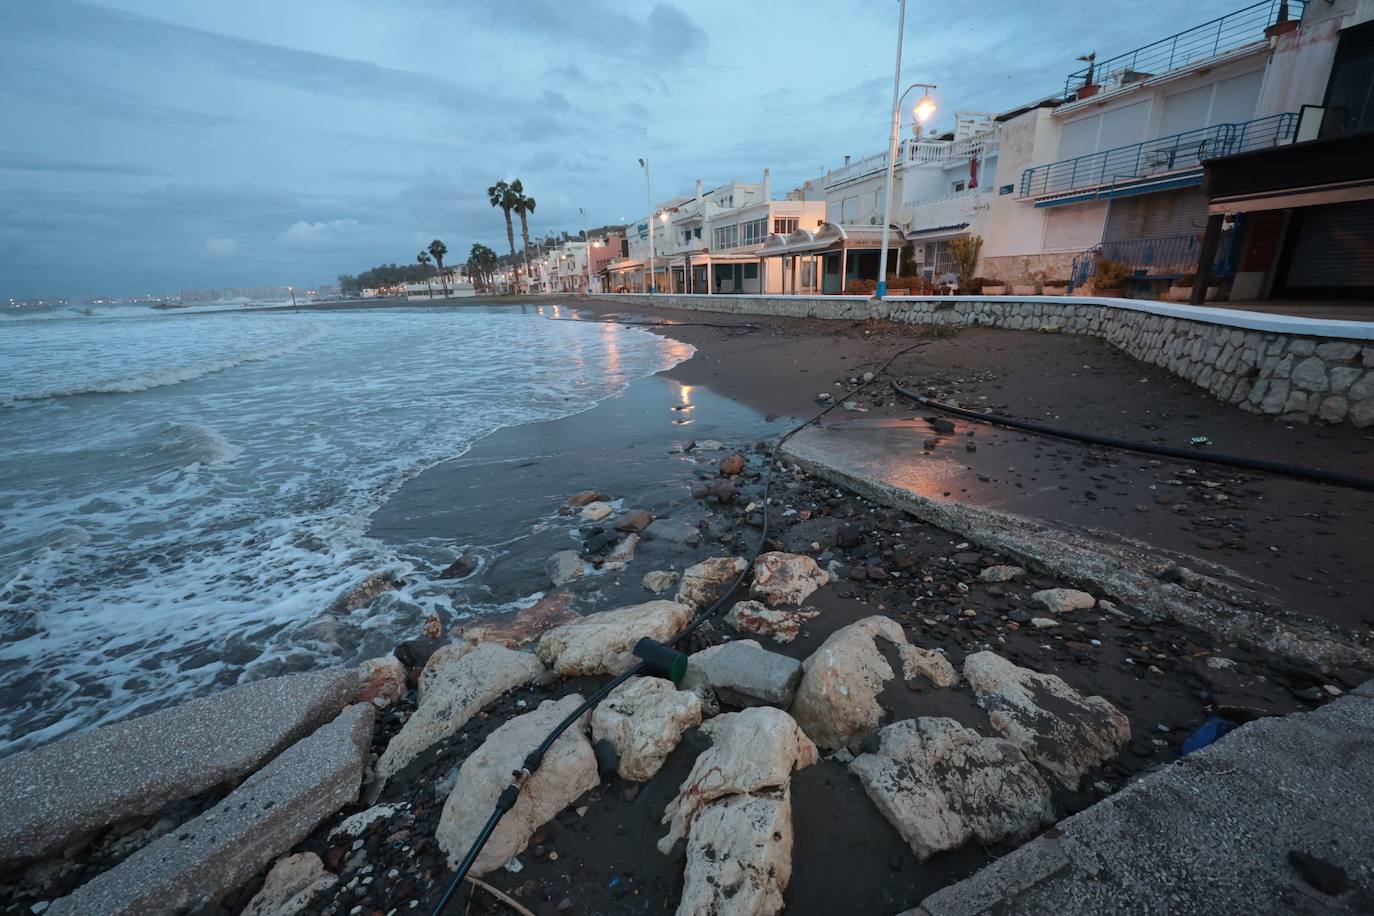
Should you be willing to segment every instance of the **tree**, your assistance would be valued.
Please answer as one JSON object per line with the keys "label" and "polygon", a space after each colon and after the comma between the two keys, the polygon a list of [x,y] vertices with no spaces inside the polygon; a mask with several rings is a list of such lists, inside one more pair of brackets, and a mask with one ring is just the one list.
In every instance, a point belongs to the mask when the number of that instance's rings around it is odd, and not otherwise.
{"label": "tree", "polygon": [[[513,224],[511,214],[515,207],[516,197],[511,186],[503,180],[499,180],[487,190],[490,205],[503,211],[505,219],[507,236],[513,264],[515,259],[514,238]],[[516,267],[516,277],[518,285],[519,271]]]}
{"label": "tree", "polygon": [[514,208],[520,218],[526,272],[528,275],[528,267],[529,237],[527,216],[535,212],[536,202],[533,197],[525,195],[522,183],[518,178],[509,185],[513,198]]}
{"label": "tree", "polygon": [[975,275],[983,243],[981,236],[960,236],[950,241],[949,248],[957,273],[960,292],[965,292],[970,288]]}
{"label": "tree", "polygon": [[428,276],[429,266],[431,262],[431,256],[427,250],[421,250],[417,255],[417,262],[426,273],[426,283],[432,298],[432,284]]}
{"label": "tree", "polygon": [[495,251],[481,243],[473,243],[467,263],[469,275],[474,279],[474,283],[481,286],[486,291],[490,291],[492,283],[492,275],[498,263],[498,258]]}
{"label": "tree", "polygon": [[439,271],[444,298],[448,298],[448,292],[446,276],[444,273],[443,263],[443,259],[448,250],[444,242],[439,239],[434,239],[430,244],[427,249],[430,255],[432,255]]}

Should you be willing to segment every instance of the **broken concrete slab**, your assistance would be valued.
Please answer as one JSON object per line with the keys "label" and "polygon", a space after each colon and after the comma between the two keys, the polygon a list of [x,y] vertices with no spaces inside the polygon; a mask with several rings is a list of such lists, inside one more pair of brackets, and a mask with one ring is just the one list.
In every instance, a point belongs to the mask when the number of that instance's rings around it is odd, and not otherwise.
{"label": "broken concrete slab", "polygon": [[486,643],[477,646],[457,659],[438,668],[422,697],[417,708],[398,733],[392,737],[377,764],[377,779],[384,781],[401,770],[432,745],[456,733],[475,714],[506,691],[535,679],[544,671],[537,659],[528,653],[515,651],[495,644]]}
{"label": "broken concrete slab", "polygon": [[358,798],[371,738],[374,710],[370,703],[349,706],[332,721],[291,746],[213,808],[157,840],[56,902],[46,911],[53,916],[160,916],[194,909],[239,886],[310,833],[321,821]]}
{"label": "broken concrete slab", "polygon": [[599,612],[548,631],[540,638],[537,649],[539,658],[560,675],[566,677],[601,674],[620,675],[638,663],[632,651],[640,639],[647,637],[663,642],[668,640],[687,624],[692,615],[691,607],[671,601],[658,600],[609,611]]}
{"label": "broken concrete slab", "polygon": [[802,663],[790,657],[766,650],[755,640],[737,640],[699,651],[689,657],[686,675],[683,680],[683,688],[691,690],[708,686],[723,703],[739,707],[774,706],[785,708],[791,706],[802,672]]}
{"label": "broken concrete slab", "polygon": [[0,760],[0,782],[11,788],[0,795],[0,866],[48,855],[104,826],[122,818],[152,813],[171,801],[193,796],[211,787],[240,781],[289,745],[333,719],[352,698],[358,686],[356,670],[337,668],[251,682],[135,719],[95,729]]}
{"label": "broken concrete slab", "polygon": [[1084,697],[1055,675],[1041,673],[1018,666],[988,650],[966,656],[963,674],[975,691],[979,704],[988,712],[991,725],[1070,790],[1077,788],[1085,771],[1112,758],[1130,738],[1130,721],[1107,700],[1099,696]]}
{"label": "broken concrete slab", "polygon": [[591,720],[593,742],[608,741],[617,750],[617,774],[623,779],[643,781],[651,778],[678,744],[684,731],[702,723],[702,704],[697,695],[687,690],[678,690],[670,680],[653,677],[636,677],[618,686],[594,709]]}
{"label": "broken concrete slab", "polygon": [[[451,867],[456,868],[488,820],[501,793],[511,784],[512,775],[558,723],[578,707],[584,699],[576,693],[556,701],[546,700],[536,709],[499,726],[462,764],[454,787],[443,808],[435,838],[447,855]],[[472,873],[479,876],[499,868],[523,850],[534,832],[574,800],[599,784],[595,755],[586,733],[585,715],[554,742],[539,767],[525,783],[513,807],[505,814],[473,865]]]}
{"label": "broken concrete slab", "polygon": [[1054,819],[1049,785],[1016,747],[1004,739],[987,738],[949,718],[926,717],[895,722],[878,731],[878,752],[862,754],[849,765],[873,802],[911,847],[920,862],[937,853],[959,847],[973,838],[984,844],[1023,838]]}

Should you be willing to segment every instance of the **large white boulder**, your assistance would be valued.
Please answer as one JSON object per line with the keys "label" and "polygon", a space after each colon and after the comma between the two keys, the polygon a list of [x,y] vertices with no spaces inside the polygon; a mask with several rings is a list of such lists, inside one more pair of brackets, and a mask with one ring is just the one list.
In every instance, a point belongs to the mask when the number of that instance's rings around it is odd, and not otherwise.
{"label": "large white boulder", "polygon": [[879,726],[882,710],[877,699],[885,684],[896,676],[876,643],[877,638],[895,645],[903,666],[902,677],[908,682],[923,674],[939,687],[951,686],[958,678],[949,662],[937,652],[910,645],[900,624],[885,616],[870,616],[836,631],[803,663],[803,674],[790,710],[805,732],[820,747],[833,750],[857,744]]}
{"label": "large white boulder", "polygon": [[1018,666],[992,652],[984,651],[967,656],[963,671],[994,728],[1018,747],[1028,758],[1045,769],[1069,789],[1076,789],[1084,772],[1112,758],[1131,737],[1129,719],[1101,696],[1084,697],[1060,678]]}
{"label": "large white boulder", "polygon": [[785,606],[798,606],[817,589],[828,583],[830,577],[808,556],[779,552],[766,552],[757,557],[753,565],[753,580],[750,596],[772,607]]}
{"label": "large white boulder", "polygon": [[677,601],[695,608],[707,606],[721,597],[729,587],[749,566],[743,557],[712,557],[688,568],[682,573],[677,592]]}
{"label": "large white boulder", "polygon": [[397,734],[391,739],[377,764],[377,777],[384,781],[401,770],[432,745],[457,733],[470,718],[506,691],[535,679],[543,670],[537,659],[527,653],[519,652],[494,644],[480,644],[451,663],[440,666],[431,680],[416,710]]}
{"label": "large white boulder", "polygon": [[771,609],[761,602],[753,600],[738,601],[725,616],[725,622],[741,633],[771,637],[776,643],[789,643],[795,639],[804,623],[819,615],[820,611],[814,608],[803,608],[795,610]]}
{"label": "large white boulder", "polygon": [[669,680],[651,677],[638,677],[625,682],[613,690],[594,710],[591,719],[593,742],[609,741],[618,753],[618,775],[627,780],[643,781],[652,777],[679,742],[684,731],[702,722],[702,708],[700,698],[690,691],[678,690]]}
{"label": "large white boulder", "polygon": [[[498,727],[461,765],[454,788],[443,807],[435,839],[447,855],[451,868],[456,868],[487,822],[501,793],[512,783],[512,775],[555,726],[582,703],[581,695],[571,694],[561,699],[544,701],[538,708]],[[595,755],[586,733],[585,715],[554,742],[539,767],[525,783],[514,806],[504,815],[472,867],[472,874],[482,875],[501,867],[524,849],[534,832],[580,796],[599,784]]]}
{"label": "large white boulder", "polygon": [[707,807],[695,818],[687,844],[684,887],[675,916],[770,916],[783,910],[783,895],[790,879],[793,836],[790,790],[786,787],[730,797]]}
{"label": "large white boulder", "polygon": [[338,880],[337,876],[326,870],[319,856],[311,851],[286,856],[278,860],[269,871],[262,888],[252,899],[243,911],[241,916],[293,916],[304,911],[314,897],[336,885]]}
{"label": "large white boulder", "polygon": [[859,756],[849,765],[876,806],[909,844],[920,862],[939,852],[957,848],[972,838],[984,844],[1025,837],[1054,818],[1049,786],[1034,767],[1015,746],[1003,739],[985,738],[950,718],[923,718],[898,721],[880,730],[878,752]]}
{"label": "large white boulder", "polygon": [[734,795],[746,795],[787,786],[793,770],[808,766],[818,759],[817,749],[787,713],[773,707],[753,707],[737,713],[724,714],[708,721],[701,729],[713,742],[711,747],[699,755],[677,795],[666,807],[662,822],[670,825],[669,833],[659,841],[658,848],[666,854],[677,840],[685,836],[698,812],[715,800]]}
{"label": "large white boulder", "polygon": [[591,615],[550,630],[540,638],[537,651],[540,658],[560,675],[567,677],[587,675],[624,673],[637,663],[632,650],[641,638],[647,637],[666,642],[691,619],[692,608],[676,602],[659,600]]}
{"label": "large white boulder", "polygon": [[422,703],[426,694],[439,677],[441,671],[457,662],[477,647],[477,643],[465,640],[460,640],[440,646],[430,657],[422,669],[417,681],[417,702]]}

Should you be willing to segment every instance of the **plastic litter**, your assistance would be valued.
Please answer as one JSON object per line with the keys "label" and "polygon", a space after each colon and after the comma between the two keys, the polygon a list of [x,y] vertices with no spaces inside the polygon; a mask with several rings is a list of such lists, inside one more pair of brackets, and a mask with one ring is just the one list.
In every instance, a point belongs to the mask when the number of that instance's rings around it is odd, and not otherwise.
{"label": "plastic litter", "polygon": [[1236,727],[1231,721],[1216,715],[1210,717],[1184,740],[1180,748],[1180,754],[1184,756],[1208,746],[1223,737]]}

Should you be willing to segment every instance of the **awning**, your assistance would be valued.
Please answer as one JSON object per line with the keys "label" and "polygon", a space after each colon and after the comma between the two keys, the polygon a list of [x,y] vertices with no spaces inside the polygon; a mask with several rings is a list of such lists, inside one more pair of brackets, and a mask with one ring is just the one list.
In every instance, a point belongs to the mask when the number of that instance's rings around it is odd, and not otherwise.
{"label": "awning", "polygon": [[962,223],[930,228],[906,233],[906,240],[913,241],[931,240],[946,235],[954,235],[962,232],[969,227],[970,223],[964,222]]}
{"label": "awning", "polygon": [[1035,201],[1035,208],[1046,208],[1080,203],[1089,201],[1110,199],[1141,195],[1201,185],[1204,177],[1200,171],[1191,174],[1155,181],[1138,182],[1128,185],[1106,186],[1082,193],[1064,197]]}
{"label": "awning", "polygon": [[[870,225],[865,226],[845,225],[824,222],[814,234],[798,229],[785,239],[777,235],[770,236],[757,253],[762,257],[778,257],[786,255],[813,254],[844,249],[882,249],[883,227]],[[888,247],[903,247],[908,237],[894,225],[888,229]]]}

